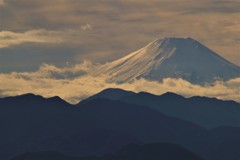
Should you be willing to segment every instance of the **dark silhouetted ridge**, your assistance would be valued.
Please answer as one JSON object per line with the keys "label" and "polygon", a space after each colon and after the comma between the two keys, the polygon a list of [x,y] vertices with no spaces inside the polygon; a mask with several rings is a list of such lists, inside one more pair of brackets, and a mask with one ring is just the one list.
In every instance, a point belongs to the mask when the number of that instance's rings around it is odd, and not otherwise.
{"label": "dark silhouetted ridge", "polygon": [[[234,101],[227,101],[214,98],[196,96],[188,98],[182,96],[175,93],[169,92],[165,93],[161,95],[155,95],[150,93],[144,92],[135,93],[129,92],[129,94],[122,94],[124,93],[128,93],[128,91],[118,90],[118,95],[114,95],[115,99],[118,98],[118,100],[128,103],[133,104],[143,105],[147,106],[167,115],[184,119],[208,128],[212,128],[220,126],[230,126],[234,127],[240,126],[240,104]],[[108,99],[112,99],[110,94],[106,95],[106,93],[103,97]],[[99,92],[97,97],[101,97],[101,92]]]}
{"label": "dark silhouetted ridge", "polygon": [[[116,92],[114,96],[115,100],[111,99],[111,94],[105,94],[105,98],[94,98],[77,105],[66,104],[60,97],[45,98],[30,94],[15,97],[3,98],[0,101],[0,125],[1,129],[0,136],[0,160],[8,160],[14,157],[21,158],[19,155],[26,153],[24,160],[28,160],[28,153],[40,153],[40,157],[45,156],[44,160],[52,159],[56,156],[58,160],[66,155],[70,155],[67,160],[71,160],[70,158],[80,157],[80,160],[92,159],[97,160],[137,160],[172,159],[196,160],[201,159],[198,155],[208,160],[233,160],[240,159],[239,153],[240,141],[240,127],[232,127],[240,124],[240,105],[231,101],[224,101],[213,98],[199,97],[185,98],[179,95],[172,93],[166,93],[160,96],[151,94],[144,92],[136,93],[120,90],[110,89],[104,92]],[[37,156],[33,155],[29,156],[31,160],[39,160]],[[54,153],[47,153],[44,151],[57,151]],[[101,97],[102,92],[97,95]],[[59,153],[64,154],[59,156]]]}
{"label": "dark silhouetted ridge", "polygon": [[121,99],[119,98],[132,95],[136,94],[135,93],[130,91],[126,91],[122,89],[114,88],[109,88],[107,89],[106,89],[90,97],[89,97],[81,102],[79,103],[85,103],[85,101],[88,101],[94,99],[101,98],[105,98],[115,100]]}
{"label": "dark silhouetted ridge", "polygon": [[171,92],[167,92],[159,96],[162,98],[165,98],[173,100],[180,99],[186,99],[184,97],[178,94]]}
{"label": "dark silhouetted ridge", "polygon": [[52,97],[48,98],[45,98],[39,95],[36,95],[31,93],[27,93],[27,94],[18,95],[18,96],[7,97],[0,99],[0,106],[4,106],[8,107],[13,106],[17,106],[21,107],[21,106],[30,107],[43,106],[41,107],[48,106],[64,107],[68,107],[71,106],[71,105],[59,97],[57,96]]}
{"label": "dark silhouetted ridge", "polygon": [[18,156],[10,160],[184,160],[204,160],[201,157],[181,147],[174,144],[164,143],[155,143],[157,144],[136,145],[129,145],[125,147],[115,154],[108,155],[95,157],[83,157],[79,158],[68,156],[65,155],[60,153],[54,152],[45,152],[31,153],[27,153],[23,155]]}
{"label": "dark silhouetted ridge", "polygon": [[28,93],[24,94],[15,96],[7,97],[6,97],[2,99],[8,100],[12,100],[12,99],[20,101],[29,100],[43,100],[44,98],[42,96],[33,94],[31,93]]}
{"label": "dark silhouetted ridge", "polygon": [[204,160],[201,157],[177,145],[168,143],[154,143],[156,144],[137,145],[129,145],[124,148],[117,153],[118,156],[123,158],[125,160],[148,160],[146,159],[153,160],[184,160]]}

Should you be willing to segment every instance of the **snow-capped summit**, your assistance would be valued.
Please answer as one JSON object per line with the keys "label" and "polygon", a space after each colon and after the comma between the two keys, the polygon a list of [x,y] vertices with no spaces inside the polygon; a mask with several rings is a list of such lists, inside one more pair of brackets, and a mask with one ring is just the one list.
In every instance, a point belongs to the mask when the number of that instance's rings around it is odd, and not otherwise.
{"label": "snow-capped summit", "polygon": [[211,83],[215,81],[216,79],[225,80],[231,79],[236,77],[240,77],[240,67],[235,65],[221,57],[213,51],[207,48],[203,45],[197,41],[191,38],[164,38],[162,39],[158,39],[152,42],[145,47],[126,56],[110,63],[103,65],[100,69],[95,72],[97,75],[104,74],[108,76],[109,81],[121,83],[130,81],[134,79],[143,78],[151,80],[161,81],[165,78],[181,78],[186,80],[192,83],[198,84]]}

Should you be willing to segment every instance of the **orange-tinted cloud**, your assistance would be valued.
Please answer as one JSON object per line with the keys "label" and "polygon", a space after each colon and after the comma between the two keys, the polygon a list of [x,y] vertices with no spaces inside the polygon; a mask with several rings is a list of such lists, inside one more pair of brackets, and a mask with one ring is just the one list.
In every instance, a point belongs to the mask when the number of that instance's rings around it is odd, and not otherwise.
{"label": "orange-tinted cloud", "polygon": [[119,84],[106,82],[106,77],[103,76],[99,77],[95,77],[88,75],[88,72],[91,72],[94,67],[97,67],[88,62],[75,66],[71,66],[64,68],[58,68],[54,66],[48,65],[44,65],[36,72],[29,72],[19,73],[15,72],[7,74],[0,74],[0,87],[1,85],[0,94],[2,96],[8,96],[17,95],[25,93],[33,93],[42,95],[46,97],[49,97],[57,95],[72,103],[76,103],[85,98],[99,92],[104,89],[109,88],[120,88],[137,92],[144,91],[159,95],[160,94],[171,91],[185,96],[187,97],[196,95],[203,96],[215,97],[221,99],[228,99],[238,101],[240,102],[240,77],[235,79],[230,80],[226,82],[217,81],[214,85],[205,85],[207,86],[194,85],[184,80],[180,79],[176,79],[166,78],[163,82],[159,82],[149,81],[144,79],[136,80],[130,83]]}
{"label": "orange-tinted cloud", "polygon": [[[38,1],[26,0],[7,0],[1,8],[1,14],[0,15],[2,32],[22,33],[26,33],[38,30],[44,30],[52,33],[49,38],[56,38],[62,40],[62,43],[55,47],[62,51],[62,46],[69,46],[75,50],[74,54],[69,54],[68,61],[75,60],[81,61],[85,59],[93,60],[96,62],[106,62],[123,56],[142,47],[146,44],[155,39],[161,37],[191,37],[200,41],[229,60],[240,65],[239,31],[240,11],[240,2],[231,0],[227,1],[209,0],[197,1],[199,0],[175,0],[171,1],[163,0],[151,0],[147,1],[139,0],[121,0],[117,1],[107,0],[83,0],[79,1],[71,0],[58,0],[57,2],[45,0]],[[54,59],[51,54],[51,49],[45,49],[41,57],[50,57],[43,60],[44,63],[50,59]],[[34,54],[35,50],[34,46],[30,46],[31,50],[26,53],[30,54]],[[34,43],[41,40],[42,37],[35,35]],[[17,45],[24,46],[29,42],[23,41]],[[55,45],[50,40],[45,46]],[[29,58],[29,63],[35,63],[33,59]],[[6,54],[16,52],[10,49]],[[90,24],[87,30],[85,24]],[[79,32],[85,28],[85,33]],[[0,59],[2,59],[1,53],[0,49]],[[7,39],[4,43],[9,43]]]}

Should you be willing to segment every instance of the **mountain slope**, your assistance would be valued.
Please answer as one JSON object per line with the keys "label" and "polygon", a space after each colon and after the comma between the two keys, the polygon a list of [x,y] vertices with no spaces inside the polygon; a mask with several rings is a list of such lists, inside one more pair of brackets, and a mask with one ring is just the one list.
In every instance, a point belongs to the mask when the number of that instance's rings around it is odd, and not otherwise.
{"label": "mountain slope", "polygon": [[196,84],[213,83],[216,79],[220,79],[225,81],[236,77],[240,77],[240,67],[235,65],[221,57],[217,54],[211,50],[207,48],[200,43],[193,39],[189,38],[165,38],[163,39],[158,39],[152,42],[145,47],[122,58],[104,65],[94,72],[94,75],[99,75],[103,74],[109,76],[108,81],[121,83],[128,82],[135,79],[141,78],[145,78],[151,80],[161,81],[165,78],[181,78],[186,80],[192,83]]}
{"label": "mountain slope", "polygon": [[157,144],[137,145],[129,145],[123,148],[115,154],[102,156],[100,157],[85,157],[79,158],[67,156],[56,152],[46,152],[30,153],[26,153],[22,155],[16,157],[10,160],[157,160],[161,159],[166,160],[177,160],[181,159],[188,160],[204,160],[197,155],[179,146],[173,144],[163,143],[155,143]]}
{"label": "mountain slope", "polygon": [[18,105],[16,106],[22,107],[26,106],[30,107],[31,106],[36,107],[41,106],[46,107],[55,106],[64,107],[62,108],[70,107],[71,105],[59,97],[57,96],[52,97],[48,98],[45,98],[39,95],[36,95],[29,93],[21,95],[10,97],[0,98],[0,107],[14,106]]}
{"label": "mountain slope", "polygon": [[[128,96],[125,90],[120,93],[118,89],[119,96],[114,96],[119,98],[118,100],[129,103],[148,106],[159,111],[160,112],[166,114],[166,115],[180,118],[208,128],[212,128],[222,126],[227,126],[240,127],[240,104],[236,102],[232,101],[227,101],[219,100],[214,98],[202,97],[195,96],[195,97],[186,98],[177,94],[168,92],[159,96],[144,92],[134,93],[130,91]],[[115,89],[108,89],[88,98],[93,99],[99,97],[111,99],[111,95],[113,95],[116,93]]]}
{"label": "mountain slope", "polygon": [[[88,101],[94,99],[101,98],[105,98],[113,100],[117,100],[123,97],[125,97],[130,96],[135,94],[135,93],[130,91],[126,91],[122,89],[116,88],[110,88],[103,90],[103,91],[96,94],[92,96],[87,98],[84,100],[83,101],[87,101],[86,100]],[[81,102],[82,104],[82,100]]]}
{"label": "mountain slope", "polygon": [[[101,156],[107,154],[112,154],[128,144],[165,143],[171,143],[179,145],[209,160],[221,160],[238,159],[240,140],[240,128],[226,127],[220,127],[209,130],[190,122],[165,115],[156,110],[146,106],[128,103],[119,101],[100,98],[90,100],[76,105],[63,106],[59,105],[53,105],[57,98],[46,99],[42,97],[33,95],[25,95],[15,97],[0,99],[0,126],[1,130],[0,135],[0,160],[8,160],[22,154],[30,152],[35,152],[54,151],[75,157],[90,156]],[[178,101],[185,98],[171,93],[166,93],[163,97],[169,101]],[[142,92],[141,95],[148,95],[144,97],[152,97],[152,95],[147,93]],[[127,156],[135,152],[127,151]],[[119,94],[123,96],[129,94]],[[201,98],[196,100],[200,102]],[[110,88],[107,92],[112,91]],[[203,115],[202,119],[206,118]]]}
{"label": "mountain slope", "polygon": [[54,99],[49,100],[39,96],[31,95],[25,95],[14,97],[1,99],[0,104],[0,125],[1,129],[0,136],[0,159],[4,160],[13,156],[26,152],[55,150],[67,154],[75,156],[94,155],[100,155],[113,152],[128,144],[134,143],[159,142],[170,142],[185,145],[192,146],[191,141],[187,144],[185,144],[185,140],[193,138],[195,134],[200,133],[205,131],[205,129],[189,122],[167,116],[150,108],[138,105],[129,104],[122,102],[105,99],[97,99],[91,100],[78,106],[68,105],[70,106],[49,105]]}
{"label": "mountain slope", "polygon": [[180,159],[189,160],[203,160],[201,157],[179,146],[174,144],[164,143],[153,143],[155,144],[135,145],[129,145],[124,148],[114,155],[114,160],[121,160],[119,159],[128,160],[175,160],[182,160]]}

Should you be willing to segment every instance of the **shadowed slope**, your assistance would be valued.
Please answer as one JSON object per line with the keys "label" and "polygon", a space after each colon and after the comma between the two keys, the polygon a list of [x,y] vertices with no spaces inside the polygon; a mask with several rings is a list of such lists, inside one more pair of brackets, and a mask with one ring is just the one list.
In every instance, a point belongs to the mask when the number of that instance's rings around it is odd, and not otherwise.
{"label": "shadowed slope", "polygon": [[129,145],[125,147],[115,154],[98,157],[85,157],[79,158],[67,156],[56,152],[49,152],[31,153],[27,153],[23,155],[18,156],[10,160],[163,160],[183,160],[181,159],[188,160],[204,160],[195,154],[179,146],[173,144],[163,143],[157,143],[155,144],[150,144],[139,146],[141,145]]}
{"label": "shadowed slope", "polygon": [[[225,101],[214,98],[202,97],[194,96],[196,97],[186,98],[177,94],[168,92],[159,96],[155,95],[145,92],[135,93],[129,92],[130,95],[124,96],[120,96],[124,94],[120,93],[119,92],[119,96],[118,100],[129,103],[148,106],[165,114],[171,116],[176,117],[187,120],[208,128],[212,128],[220,126],[231,126],[240,127],[240,104],[236,102],[232,101]],[[111,93],[116,93],[114,89],[109,89],[101,92],[97,94],[99,98],[100,97],[111,99]],[[97,97],[93,96],[88,99],[93,99]],[[127,91],[123,91],[126,95]]]}

